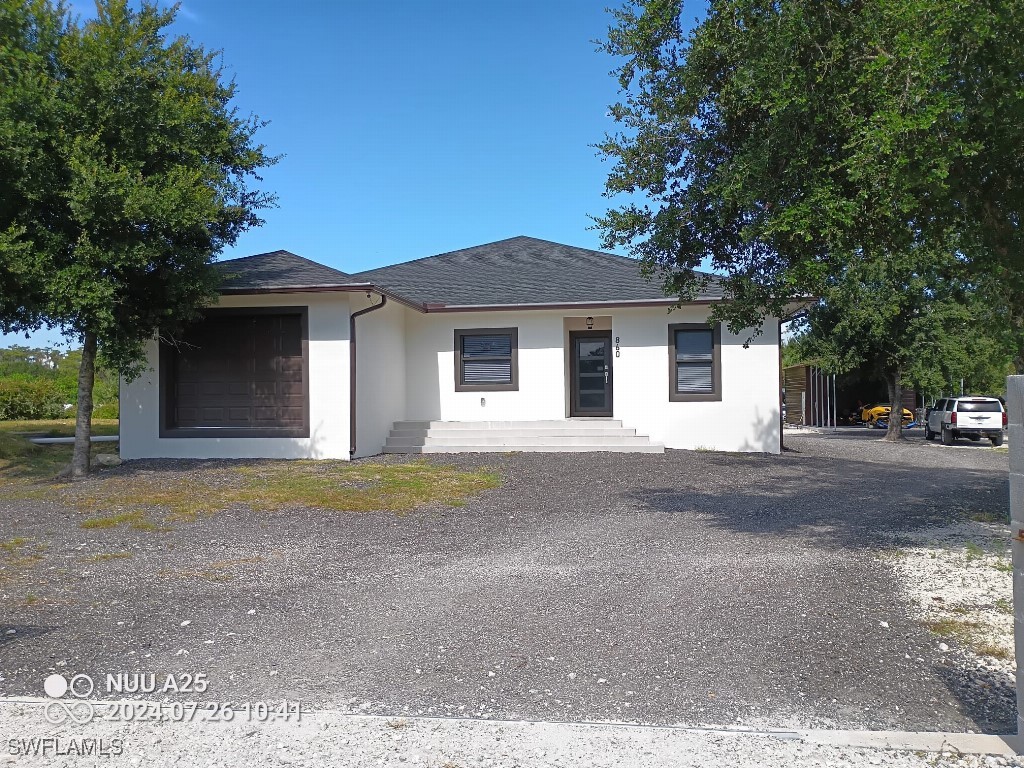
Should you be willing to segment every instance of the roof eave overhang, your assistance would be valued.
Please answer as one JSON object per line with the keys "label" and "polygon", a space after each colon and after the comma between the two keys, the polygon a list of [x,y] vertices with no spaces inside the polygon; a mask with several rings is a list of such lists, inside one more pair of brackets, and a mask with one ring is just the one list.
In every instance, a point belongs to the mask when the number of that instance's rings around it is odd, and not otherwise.
{"label": "roof eave overhang", "polygon": [[[674,298],[581,302],[538,302],[534,303],[451,305],[436,303],[422,303],[411,300],[383,287],[369,283],[344,283],[346,284],[322,285],[233,288],[222,288],[219,292],[223,295],[239,296],[244,295],[311,293],[339,293],[370,292],[377,293],[421,313],[454,313],[547,310],[590,310],[595,309],[691,306],[709,305],[723,301],[723,298],[700,298],[681,302]],[[786,322],[804,314],[809,306],[819,299],[813,295],[792,300],[786,307],[786,315],[779,320]]]}
{"label": "roof eave overhang", "polygon": [[716,302],[720,299],[698,299],[679,303],[678,299],[666,298],[660,299],[626,300],[583,302],[558,302],[498,304],[460,305],[426,304],[424,310],[428,313],[458,312],[509,311],[536,310],[579,309],[623,308],[638,307],[670,307],[678,305],[704,305]]}
{"label": "roof eave overhang", "polygon": [[723,300],[719,298],[699,298],[682,302],[670,297],[649,299],[575,302],[544,302],[497,304],[465,304],[459,305],[430,302],[420,303],[404,297],[386,288],[370,283],[347,283],[332,285],[222,288],[219,292],[223,295],[245,295],[311,293],[347,293],[368,291],[380,294],[422,313],[440,313],[574,309],[578,310],[607,308],[664,307],[695,305],[709,305]]}
{"label": "roof eave overhang", "polygon": [[425,312],[424,305],[410,300],[381,287],[368,283],[304,286],[295,286],[231,288],[221,288],[218,292],[222,295],[253,295],[307,293],[342,293],[371,292],[386,296],[390,299],[421,312]]}

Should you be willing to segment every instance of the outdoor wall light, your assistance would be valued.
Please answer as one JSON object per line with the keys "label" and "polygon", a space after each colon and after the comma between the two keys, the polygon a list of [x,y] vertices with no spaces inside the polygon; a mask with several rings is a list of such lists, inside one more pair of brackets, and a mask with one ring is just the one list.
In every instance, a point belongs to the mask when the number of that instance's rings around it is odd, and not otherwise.
{"label": "outdoor wall light", "polygon": [[594,325],[594,318],[590,316],[589,316],[586,319],[587,330],[592,330]]}

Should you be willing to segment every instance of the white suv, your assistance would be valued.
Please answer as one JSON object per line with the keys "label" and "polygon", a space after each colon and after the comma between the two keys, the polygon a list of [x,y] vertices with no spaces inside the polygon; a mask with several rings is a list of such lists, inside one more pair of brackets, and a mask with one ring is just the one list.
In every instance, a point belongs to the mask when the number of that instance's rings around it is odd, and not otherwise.
{"label": "white suv", "polygon": [[1004,438],[1003,431],[1007,424],[1007,414],[1000,399],[988,397],[961,396],[939,400],[927,413],[925,428],[925,438],[932,441],[938,433],[944,445],[951,445],[956,438],[965,437],[973,441],[977,441],[984,437],[989,439],[993,446],[1002,446]]}

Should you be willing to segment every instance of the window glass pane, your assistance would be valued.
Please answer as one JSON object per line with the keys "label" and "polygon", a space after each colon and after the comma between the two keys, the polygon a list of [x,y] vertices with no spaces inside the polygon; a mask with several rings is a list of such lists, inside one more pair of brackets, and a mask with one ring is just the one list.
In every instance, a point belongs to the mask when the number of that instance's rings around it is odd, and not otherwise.
{"label": "window glass pane", "polygon": [[507,334],[492,334],[487,335],[462,335],[462,352],[464,357],[468,358],[486,356],[501,356],[510,357],[512,350],[511,336]]}
{"label": "window glass pane", "polygon": [[711,330],[697,329],[693,330],[678,330],[675,335],[676,357],[677,361],[708,361],[712,360],[713,342],[713,334]]}
{"label": "window glass pane", "polygon": [[682,394],[696,394],[713,393],[713,368],[711,362],[678,362],[676,366],[676,391]]}
{"label": "window glass pane", "polygon": [[1002,412],[1001,404],[997,401],[973,401],[958,401],[957,412]]}
{"label": "window glass pane", "polygon": [[512,382],[512,366],[510,360],[466,360],[463,364],[463,384],[487,384],[496,383],[507,384]]}

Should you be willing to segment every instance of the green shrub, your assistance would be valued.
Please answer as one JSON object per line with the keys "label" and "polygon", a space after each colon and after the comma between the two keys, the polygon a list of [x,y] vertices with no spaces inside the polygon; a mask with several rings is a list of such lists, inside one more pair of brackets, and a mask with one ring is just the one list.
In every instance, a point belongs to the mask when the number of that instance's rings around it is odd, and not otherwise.
{"label": "green shrub", "polygon": [[103,403],[94,407],[93,412],[93,417],[97,419],[119,419],[119,405],[117,401]]}
{"label": "green shrub", "polygon": [[59,418],[65,414],[64,407],[66,400],[63,392],[53,381],[41,379],[33,380],[12,377],[12,378],[0,380],[0,420],[26,420]]}

